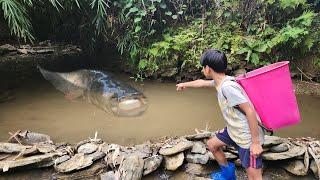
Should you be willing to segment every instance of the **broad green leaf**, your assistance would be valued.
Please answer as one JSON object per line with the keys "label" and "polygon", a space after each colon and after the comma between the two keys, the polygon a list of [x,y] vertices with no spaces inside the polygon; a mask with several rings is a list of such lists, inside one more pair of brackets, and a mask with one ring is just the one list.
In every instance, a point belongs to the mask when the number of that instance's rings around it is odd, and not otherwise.
{"label": "broad green leaf", "polygon": [[136,23],[141,21],[141,19],[142,18],[138,17],[134,19],[135,24]]}
{"label": "broad green leaf", "polygon": [[131,12],[137,12],[139,9],[136,7],[131,7],[133,8],[130,8],[129,12],[133,13]]}
{"label": "broad green leaf", "polygon": [[172,15],[172,19],[177,19],[179,17],[176,15]]}
{"label": "broad green leaf", "polygon": [[261,53],[263,52],[267,52],[266,51],[268,47],[269,46],[265,43],[261,44],[260,44],[254,47],[254,50]]}
{"label": "broad green leaf", "polygon": [[141,69],[145,69],[147,67],[148,61],[145,59],[143,59],[139,61],[139,63],[138,68]]}
{"label": "broad green leaf", "polygon": [[146,16],[147,12],[146,14],[146,11],[141,11],[140,15],[142,16]]}
{"label": "broad green leaf", "polygon": [[259,63],[259,55],[256,53],[252,53],[251,57],[251,61],[254,65],[258,65]]}
{"label": "broad green leaf", "polygon": [[126,9],[131,7],[132,5],[131,1],[130,3],[126,4],[126,6],[124,8]]}
{"label": "broad green leaf", "polygon": [[160,7],[163,9],[166,9],[167,7],[167,5],[163,3],[161,5],[160,3]]}
{"label": "broad green leaf", "polygon": [[135,30],[136,33],[140,31],[141,30],[141,26],[137,26],[136,25]]}
{"label": "broad green leaf", "polygon": [[238,51],[237,52],[236,54],[242,54],[248,52],[250,50],[247,48],[242,48]]}
{"label": "broad green leaf", "polygon": [[168,11],[164,13],[167,15],[170,16],[172,15],[172,12],[170,11]]}

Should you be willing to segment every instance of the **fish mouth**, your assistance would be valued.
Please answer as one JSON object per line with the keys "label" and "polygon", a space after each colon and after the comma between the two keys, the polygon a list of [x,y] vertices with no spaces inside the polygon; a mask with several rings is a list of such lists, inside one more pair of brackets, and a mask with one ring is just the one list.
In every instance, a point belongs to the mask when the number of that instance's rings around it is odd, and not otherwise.
{"label": "fish mouth", "polygon": [[126,117],[133,116],[138,116],[142,114],[143,114],[144,110],[145,112],[147,108],[147,102],[145,97],[141,96],[132,96],[130,97],[125,97],[117,101],[117,103],[112,103],[114,104],[111,108],[112,112],[119,116],[128,116]]}

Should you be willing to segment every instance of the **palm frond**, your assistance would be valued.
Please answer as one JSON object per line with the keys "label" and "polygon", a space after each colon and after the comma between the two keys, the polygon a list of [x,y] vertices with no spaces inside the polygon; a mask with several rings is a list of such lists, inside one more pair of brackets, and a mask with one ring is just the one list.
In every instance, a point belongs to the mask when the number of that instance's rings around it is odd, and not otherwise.
{"label": "palm frond", "polygon": [[[28,40],[32,42],[34,38],[31,32],[32,30],[30,19],[27,13],[26,9],[22,4],[17,1],[13,0],[0,0],[0,4],[2,9],[4,13],[4,18],[7,20],[9,28],[10,28],[11,34],[15,34],[18,37],[26,41]],[[33,2],[30,0],[25,0],[24,2],[30,5]]]}
{"label": "palm frond", "polygon": [[90,3],[91,9],[92,9],[96,11],[96,14],[92,22],[94,24],[96,31],[97,34],[101,34],[99,33],[103,32],[106,22],[107,12],[107,8],[109,8],[108,1],[102,0],[92,0],[91,5]]}
{"label": "palm frond", "polygon": [[52,5],[58,10],[56,11],[59,11],[59,7],[62,8],[63,8],[62,4],[58,1],[60,0],[49,0]]}

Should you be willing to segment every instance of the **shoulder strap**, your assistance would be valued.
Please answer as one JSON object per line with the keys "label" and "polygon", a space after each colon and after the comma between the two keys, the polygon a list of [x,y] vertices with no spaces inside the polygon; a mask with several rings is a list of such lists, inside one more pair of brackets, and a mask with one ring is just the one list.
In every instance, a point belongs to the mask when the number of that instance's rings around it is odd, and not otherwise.
{"label": "shoulder strap", "polygon": [[[245,91],[240,84],[237,83],[235,79],[231,79],[224,81],[221,85],[221,92],[225,99],[227,99],[225,95],[222,90],[222,86],[227,82],[230,81],[228,82],[233,82],[237,84],[237,85],[241,90],[243,94],[244,94],[252,108],[254,108],[254,107],[248,96]],[[255,111],[257,115],[258,123],[259,126],[265,131],[271,134],[269,135],[271,136],[273,135],[273,131],[267,128],[263,125],[259,116],[256,111]],[[236,109],[244,115],[246,116],[246,114],[238,105],[233,107]]]}

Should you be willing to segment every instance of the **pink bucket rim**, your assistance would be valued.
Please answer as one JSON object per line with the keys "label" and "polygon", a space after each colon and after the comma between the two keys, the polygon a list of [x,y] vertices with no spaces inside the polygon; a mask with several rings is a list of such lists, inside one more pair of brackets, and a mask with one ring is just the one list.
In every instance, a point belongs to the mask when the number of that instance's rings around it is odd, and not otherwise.
{"label": "pink bucket rim", "polygon": [[[260,75],[265,73],[282,67],[289,64],[289,61],[282,61],[280,62],[274,63],[267,66],[262,67],[254,70],[247,73],[236,78],[237,80],[241,80],[255,77],[256,76]],[[252,73],[256,72],[256,71],[260,70],[262,69],[264,70],[260,73],[255,74],[251,75],[250,75]],[[268,68],[269,66],[273,66],[272,68]],[[250,73],[249,75],[248,73],[249,73]]]}

